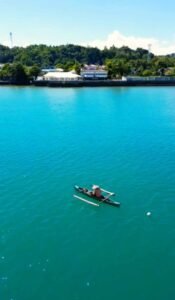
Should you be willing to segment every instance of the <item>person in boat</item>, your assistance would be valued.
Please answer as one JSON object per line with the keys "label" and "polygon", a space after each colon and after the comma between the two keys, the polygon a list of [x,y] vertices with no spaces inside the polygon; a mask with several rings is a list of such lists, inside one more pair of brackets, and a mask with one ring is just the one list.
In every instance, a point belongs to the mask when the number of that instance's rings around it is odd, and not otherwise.
{"label": "person in boat", "polygon": [[92,194],[93,196],[98,198],[102,198],[102,192],[99,186],[95,185],[93,185],[92,188]]}
{"label": "person in boat", "polygon": [[88,188],[83,188],[84,193],[90,196],[93,196],[93,192],[87,189]]}

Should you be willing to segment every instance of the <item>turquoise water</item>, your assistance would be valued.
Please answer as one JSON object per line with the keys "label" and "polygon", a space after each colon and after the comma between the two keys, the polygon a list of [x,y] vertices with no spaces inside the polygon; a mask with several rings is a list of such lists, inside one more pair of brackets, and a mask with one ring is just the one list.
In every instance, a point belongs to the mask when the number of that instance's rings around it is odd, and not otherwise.
{"label": "turquoise water", "polygon": [[[65,89],[1,87],[0,92],[0,300],[48,300],[52,299],[67,300],[84,300],[88,299],[99,300],[113,299],[124,300],[132,299],[137,300],[162,300],[175,298],[175,216],[175,88],[99,88]],[[121,207],[117,208],[103,204],[96,208],[72,197],[74,184],[89,186],[94,183],[117,193],[116,200],[121,202]],[[151,217],[145,216],[148,211],[152,213]]]}

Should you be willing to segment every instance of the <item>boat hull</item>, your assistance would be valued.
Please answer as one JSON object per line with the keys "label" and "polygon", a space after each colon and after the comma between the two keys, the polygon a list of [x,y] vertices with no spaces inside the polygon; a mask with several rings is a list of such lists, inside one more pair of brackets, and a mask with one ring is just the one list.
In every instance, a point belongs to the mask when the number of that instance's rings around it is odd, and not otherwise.
{"label": "boat hull", "polygon": [[76,191],[84,195],[85,195],[90,198],[98,201],[101,202],[105,203],[110,205],[119,207],[120,206],[120,202],[112,201],[112,200],[108,198],[109,199],[105,199],[105,197],[103,196],[100,198],[96,197],[91,194],[91,191],[88,190],[83,188],[76,185],[74,187]]}

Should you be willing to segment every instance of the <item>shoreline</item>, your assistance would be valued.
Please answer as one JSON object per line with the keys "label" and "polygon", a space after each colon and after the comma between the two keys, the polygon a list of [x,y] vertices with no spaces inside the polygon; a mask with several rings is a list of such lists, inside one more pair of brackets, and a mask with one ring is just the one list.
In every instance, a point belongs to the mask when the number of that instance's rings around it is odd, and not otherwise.
{"label": "shoreline", "polygon": [[174,79],[170,80],[164,80],[160,79],[162,80],[134,80],[130,81],[118,80],[92,80],[64,81],[48,81],[44,80],[40,81],[35,81],[31,83],[26,84],[22,84],[12,83],[9,81],[0,81],[0,86],[9,85],[14,86],[25,86],[46,87],[57,87],[61,88],[70,87],[70,88],[77,87],[125,87],[137,87],[166,86],[175,86],[175,81]]}

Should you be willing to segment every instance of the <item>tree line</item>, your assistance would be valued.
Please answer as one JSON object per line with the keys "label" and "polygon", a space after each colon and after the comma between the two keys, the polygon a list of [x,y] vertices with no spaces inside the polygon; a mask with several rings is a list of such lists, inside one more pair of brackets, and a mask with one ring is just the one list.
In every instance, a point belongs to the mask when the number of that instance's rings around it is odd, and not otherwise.
{"label": "tree line", "polygon": [[40,45],[31,45],[25,48],[21,47],[15,47],[11,48],[1,45],[0,46],[0,64],[4,64],[0,72],[0,80],[7,80],[11,79],[11,81],[24,83],[37,76],[42,68],[46,68],[55,67],[62,68],[66,71],[75,69],[79,74],[81,67],[85,64],[105,65],[110,78],[120,78],[125,75],[144,76],[157,76],[164,75],[175,76],[175,59],[174,55],[160,56],[156,56],[144,49],[140,48],[133,50],[125,46],[118,48],[114,46],[110,48],[104,48],[103,50],[93,47],[85,47],[71,44],[69,45],[54,46]]}

